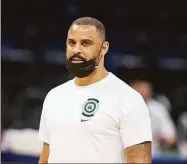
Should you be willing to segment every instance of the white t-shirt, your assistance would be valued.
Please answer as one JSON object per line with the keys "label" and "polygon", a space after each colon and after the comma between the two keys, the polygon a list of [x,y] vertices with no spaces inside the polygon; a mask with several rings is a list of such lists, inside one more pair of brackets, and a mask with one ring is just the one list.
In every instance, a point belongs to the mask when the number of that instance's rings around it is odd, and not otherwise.
{"label": "white t-shirt", "polygon": [[46,97],[44,102],[39,131],[39,137],[41,141],[49,144],[50,148],[49,163],[60,163],[64,162],[81,163],[87,162],[90,163],[98,162],[121,163],[125,161],[123,150],[127,147],[146,141],[152,141],[152,136],[150,118],[149,112],[141,95],[131,88],[125,83],[111,73],[109,75],[99,82],[86,86],[76,86],[73,79],[51,90]]}
{"label": "white t-shirt", "polygon": [[152,151],[153,155],[154,155],[162,153],[163,149],[162,151],[163,146],[161,142],[160,143],[160,138],[163,137],[170,139],[175,139],[176,137],[176,131],[174,123],[171,118],[169,112],[165,107],[165,106],[156,100],[152,99],[151,99],[147,101],[146,102],[147,106],[149,110],[151,119],[152,131],[153,138]]}

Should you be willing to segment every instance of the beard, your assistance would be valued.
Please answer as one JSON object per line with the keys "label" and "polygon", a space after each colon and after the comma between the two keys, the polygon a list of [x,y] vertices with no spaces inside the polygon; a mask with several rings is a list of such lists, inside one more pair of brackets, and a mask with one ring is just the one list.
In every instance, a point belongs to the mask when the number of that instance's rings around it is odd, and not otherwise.
{"label": "beard", "polygon": [[[82,78],[89,76],[98,66],[99,62],[98,63],[98,59],[100,55],[100,53],[96,56],[98,57],[94,57],[91,59],[87,60],[81,56],[77,54],[72,56],[68,59],[66,57],[66,67],[70,74],[74,75],[75,77]],[[73,62],[76,57],[77,62],[78,61],[82,61],[77,63],[75,62]]]}

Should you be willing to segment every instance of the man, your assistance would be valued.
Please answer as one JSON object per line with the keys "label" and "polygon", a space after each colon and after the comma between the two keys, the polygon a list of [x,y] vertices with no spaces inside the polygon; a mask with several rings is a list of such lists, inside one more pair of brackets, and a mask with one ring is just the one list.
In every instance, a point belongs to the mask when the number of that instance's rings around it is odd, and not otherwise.
{"label": "man", "polygon": [[46,97],[44,102],[39,132],[40,139],[44,143],[40,158],[39,163],[63,163],[67,162],[78,163],[83,163],[85,162],[92,163],[96,162],[101,163],[107,162],[112,163],[121,163],[125,162],[132,163],[151,163],[151,145],[152,137],[149,113],[147,108],[141,95],[119,79],[113,74],[107,71],[104,66],[104,57],[108,51],[109,45],[105,38],[105,29],[103,24],[99,21],[90,17],[85,17],[77,19],[73,22],[69,29],[67,37],[67,52],[66,56],[67,64],[67,68],[75,78],[51,90]]}
{"label": "man", "polygon": [[162,153],[163,151],[167,151],[169,147],[171,147],[175,144],[176,140],[176,131],[174,123],[169,113],[169,110],[161,103],[155,99],[154,99],[152,95],[153,91],[153,87],[151,83],[145,80],[136,80],[131,84],[132,88],[133,88],[140,93],[143,97],[145,101],[150,112],[152,129],[153,139],[152,152],[154,155]]}

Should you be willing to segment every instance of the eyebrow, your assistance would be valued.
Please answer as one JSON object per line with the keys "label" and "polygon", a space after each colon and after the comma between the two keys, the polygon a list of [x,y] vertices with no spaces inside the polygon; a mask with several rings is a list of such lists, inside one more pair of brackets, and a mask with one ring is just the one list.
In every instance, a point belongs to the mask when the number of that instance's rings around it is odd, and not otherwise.
{"label": "eyebrow", "polygon": [[[90,39],[81,39],[81,43],[83,41],[87,41],[93,43],[94,41]],[[67,41],[75,41],[75,39],[69,38],[68,37]]]}

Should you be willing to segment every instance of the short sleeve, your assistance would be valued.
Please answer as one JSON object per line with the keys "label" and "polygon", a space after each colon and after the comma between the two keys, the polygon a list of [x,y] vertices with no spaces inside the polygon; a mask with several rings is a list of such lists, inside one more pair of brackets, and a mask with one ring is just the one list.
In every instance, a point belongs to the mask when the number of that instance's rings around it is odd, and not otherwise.
{"label": "short sleeve", "polygon": [[137,144],[147,141],[152,141],[152,134],[150,116],[149,111],[146,105],[142,96],[137,93],[137,95],[133,96],[128,106],[123,106],[121,117],[120,124],[120,130],[122,139],[124,146],[124,148]]}
{"label": "short sleeve", "polygon": [[49,140],[49,129],[47,127],[47,114],[50,103],[49,100],[49,93],[48,93],[44,101],[42,111],[40,120],[39,131],[38,136],[41,141],[49,144],[50,143]]}

